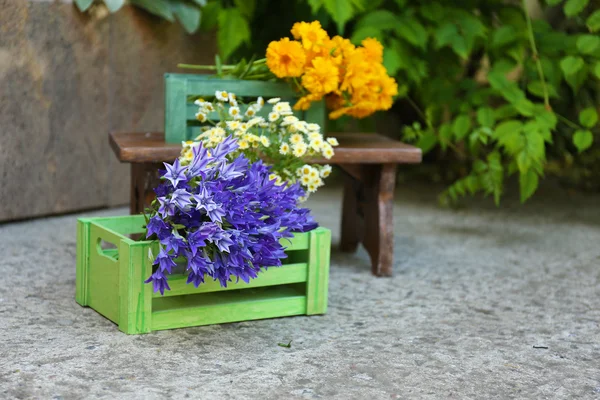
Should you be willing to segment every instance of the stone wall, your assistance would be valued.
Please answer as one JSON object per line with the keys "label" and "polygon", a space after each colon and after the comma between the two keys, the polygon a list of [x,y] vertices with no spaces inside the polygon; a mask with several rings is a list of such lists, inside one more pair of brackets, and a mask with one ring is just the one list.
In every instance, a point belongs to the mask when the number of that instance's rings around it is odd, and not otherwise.
{"label": "stone wall", "polygon": [[203,34],[187,35],[179,25],[163,21],[135,8],[127,7],[112,15],[105,13],[82,14],[69,1],[0,0],[0,129],[0,221],[10,220],[124,204],[129,201],[129,167],[118,163],[109,147],[107,135],[110,130],[150,131],[162,129],[164,114],[164,96],[163,73],[176,71],[177,62],[198,63],[212,63],[216,49],[213,35]]}

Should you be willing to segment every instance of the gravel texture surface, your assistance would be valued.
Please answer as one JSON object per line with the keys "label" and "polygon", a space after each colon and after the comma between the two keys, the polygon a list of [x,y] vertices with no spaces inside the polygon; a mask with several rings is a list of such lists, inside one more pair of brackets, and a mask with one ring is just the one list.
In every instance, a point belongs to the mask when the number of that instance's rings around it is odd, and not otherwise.
{"label": "gravel texture surface", "polygon": [[[525,207],[508,198],[500,209],[485,201],[474,201],[459,211],[436,207],[436,188],[399,186],[395,212],[395,277],[379,279],[370,275],[368,256],[361,248],[355,255],[338,252],[340,188],[325,188],[309,201],[319,221],[334,231],[328,315],[284,318],[158,332],[129,337],[93,310],[75,303],[75,225],[78,214],[0,225],[2,248],[0,298],[0,398],[41,398],[64,399],[95,398],[149,399],[172,398],[217,399],[403,399],[407,398],[524,399],[600,398],[600,196],[570,193],[554,188],[544,188]],[[128,210],[123,208],[84,213],[88,216],[124,214]],[[292,340],[290,349],[277,345]]]}

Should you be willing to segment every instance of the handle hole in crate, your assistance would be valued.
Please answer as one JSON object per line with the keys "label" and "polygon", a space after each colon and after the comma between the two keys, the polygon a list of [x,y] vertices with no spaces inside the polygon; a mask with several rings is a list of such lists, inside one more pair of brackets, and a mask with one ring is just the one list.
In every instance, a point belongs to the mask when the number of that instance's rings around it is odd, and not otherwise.
{"label": "handle hole in crate", "polygon": [[118,248],[115,244],[104,240],[101,238],[97,238],[97,250],[100,255],[107,257],[115,261],[119,259]]}

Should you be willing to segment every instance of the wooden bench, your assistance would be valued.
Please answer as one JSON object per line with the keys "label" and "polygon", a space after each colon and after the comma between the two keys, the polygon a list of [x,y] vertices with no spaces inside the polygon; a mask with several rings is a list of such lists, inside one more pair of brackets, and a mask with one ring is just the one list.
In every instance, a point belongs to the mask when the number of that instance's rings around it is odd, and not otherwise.
{"label": "wooden bench", "polygon": [[[378,276],[391,276],[393,263],[393,210],[396,169],[398,164],[413,164],[421,162],[421,150],[417,148],[391,139],[383,135],[370,133],[333,133],[329,135],[336,137],[340,144],[335,150],[335,156],[330,160],[312,160],[318,163],[327,163],[337,165],[344,171],[344,189],[342,211],[341,242],[340,247],[342,251],[351,252],[355,251],[359,243],[363,244],[371,259],[372,273]],[[148,206],[154,197],[153,189],[158,183],[157,170],[164,167],[162,162],[172,162],[179,156],[181,148],[180,144],[167,144],[163,133],[111,133],[109,137],[111,146],[120,161],[131,163],[131,189],[130,210],[132,214],[138,214]]]}

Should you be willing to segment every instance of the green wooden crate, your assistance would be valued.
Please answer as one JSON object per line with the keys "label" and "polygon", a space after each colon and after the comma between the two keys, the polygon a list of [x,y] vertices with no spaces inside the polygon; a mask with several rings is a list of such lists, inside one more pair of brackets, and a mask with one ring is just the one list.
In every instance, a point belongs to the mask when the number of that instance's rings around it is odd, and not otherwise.
{"label": "green wooden crate", "polygon": [[145,221],[141,215],[98,218],[82,218],[78,220],[77,239],[76,301],[81,305],[90,307],[117,324],[120,330],[129,334],[136,334],[159,330],[298,315],[325,314],[327,303],[331,231],[321,227],[306,233],[296,233],[292,241],[282,240],[288,256],[283,266],[269,268],[248,284],[230,282],[224,289],[217,282],[210,280],[196,288],[191,284],[186,284],[186,276],[182,274],[169,276],[170,291],[165,291],[164,296],[153,292],[152,285],[143,283],[152,273],[152,264],[149,258],[149,248],[157,255],[157,244],[150,241],[134,241],[129,235],[142,233]]}
{"label": "green wooden crate", "polygon": [[[298,96],[287,83],[239,80],[231,79],[220,79],[212,75],[190,74],[180,74],[166,73],[165,78],[165,142],[170,143],[180,143],[185,140],[191,140],[199,134],[201,124],[195,118],[198,108],[189,98],[193,96],[213,96],[217,90],[223,90],[234,93],[240,97],[249,97],[253,102],[259,95],[266,99],[275,97],[279,97],[293,105]],[[318,124],[325,130],[325,107],[324,102],[319,102],[312,105],[308,111],[295,113],[298,118]],[[259,115],[267,117],[266,108]],[[219,119],[214,115],[210,115],[210,119]]]}

